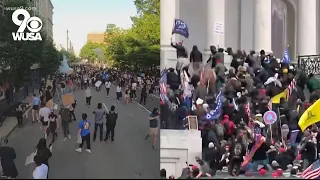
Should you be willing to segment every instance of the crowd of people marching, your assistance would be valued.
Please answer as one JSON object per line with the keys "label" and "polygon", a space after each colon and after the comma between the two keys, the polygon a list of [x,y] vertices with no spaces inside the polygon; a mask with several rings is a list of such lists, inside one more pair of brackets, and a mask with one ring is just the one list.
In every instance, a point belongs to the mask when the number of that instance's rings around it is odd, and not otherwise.
{"label": "crowd of people marching", "polygon": [[[161,108],[161,124],[164,124],[162,128],[173,129],[197,129],[189,126],[189,116],[196,116],[202,139],[202,159],[197,159],[198,165],[193,164],[185,168],[180,178],[191,178],[212,177],[222,172],[226,172],[234,177],[242,174],[246,176],[261,175],[276,177],[298,177],[313,179],[320,177],[320,133],[318,127],[319,116],[314,108],[317,104],[320,94],[320,81],[312,74],[307,74],[290,63],[290,59],[287,50],[281,60],[277,59],[271,54],[266,54],[263,49],[258,53],[253,51],[248,54],[242,51],[232,52],[231,47],[226,50],[221,48],[217,50],[215,46],[210,46],[211,54],[207,62],[203,62],[201,53],[195,45],[189,57],[183,43],[171,43],[177,51],[177,64],[176,69],[172,68],[166,69],[161,72],[160,86]],[[233,57],[230,68],[226,68],[223,60],[226,55]],[[160,172],[161,178],[169,178],[163,168]],[[175,179],[171,175],[169,179]]]}
{"label": "crowd of people marching", "polygon": [[[36,167],[33,173],[33,179],[47,179],[49,172],[49,160],[52,155],[52,147],[58,136],[57,129],[61,126],[63,137],[62,142],[72,138],[69,128],[70,123],[77,121],[75,114],[77,105],[77,101],[73,96],[73,92],[77,91],[84,90],[85,101],[88,108],[92,105],[91,101],[94,89],[99,92],[101,88],[105,88],[105,97],[109,99],[109,96],[116,98],[120,104],[120,102],[127,104],[137,99],[137,91],[140,91],[140,103],[145,105],[148,99],[152,98],[158,87],[157,83],[159,76],[152,68],[139,73],[134,73],[130,71],[120,70],[108,68],[106,69],[88,64],[83,65],[78,65],[73,67],[73,72],[69,74],[58,73],[54,76],[43,78],[40,85],[39,92],[33,94],[28,98],[29,104],[22,104],[16,108],[16,114],[19,128],[22,128],[25,123],[23,120],[23,115],[27,109],[31,108],[31,114],[32,124],[40,123],[44,136],[40,139],[35,152],[30,155],[26,160],[26,164],[35,163]],[[90,130],[91,122],[87,119],[88,115],[82,112],[82,120],[78,121],[79,130],[77,135],[77,142],[80,146],[75,150],[82,153],[82,147],[86,142],[86,151],[91,154],[90,140],[96,141],[98,129],[99,131],[98,138],[102,141],[108,142],[109,138],[113,141],[115,140],[115,128],[118,114],[114,105],[108,110],[102,107],[102,103],[98,103],[97,107],[93,112],[95,116],[93,137],[90,137]],[[2,178],[16,178],[18,175],[18,171],[15,165],[14,160],[16,156],[14,149],[8,146],[8,138],[3,138],[1,141],[0,153]],[[65,95],[72,95],[73,100],[67,104],[63,102]],[[109,94],[112,85],[116,85],[116,94]],[[103,138],[104,121],[104,117],[106,117],[106,133]],[[48,136],[51,136],[51,141],[47,142]]]}

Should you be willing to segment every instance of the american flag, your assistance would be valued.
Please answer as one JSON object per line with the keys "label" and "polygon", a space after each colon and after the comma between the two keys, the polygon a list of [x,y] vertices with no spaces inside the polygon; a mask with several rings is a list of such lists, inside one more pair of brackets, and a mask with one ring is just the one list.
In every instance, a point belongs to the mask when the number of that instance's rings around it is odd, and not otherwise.
{"label": "american flag", "polygon": [[268,103],[268,107],[269,111],[272,111],[272,100],[270,99]]}
{"label": "american flag", "polygon": [[287,90],[288,88],[287,93],[287,98],[289,98],[292,94],[294,90],[296,87],[296,78],[293,78],[293,79],[288,86]]}
{"label": "american flag", "polygon": [[160,89],[160,98],[163,102],[167,97],[167,72],[168,72],[167,69],[165,69],[161,72],[160,76],[161,74],[161,77],[159,81]]}
{"label": "american flag", "polygon": [[316,179],[320,177],[320,160],[318,160],[316,161],[310,165],[307,169],[304,170],[301,176],[301,178],[308,179]]}

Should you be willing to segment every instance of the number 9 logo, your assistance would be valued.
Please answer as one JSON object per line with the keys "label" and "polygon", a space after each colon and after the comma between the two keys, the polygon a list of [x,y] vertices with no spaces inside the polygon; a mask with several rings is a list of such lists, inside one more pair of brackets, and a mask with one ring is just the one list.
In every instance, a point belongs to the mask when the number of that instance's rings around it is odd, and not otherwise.
{"label": "number 9 logo", "polygon": [[[12,19],[13,23],[21,27],[16,31],[22,34],[27,27],[29,31],[35,33],[39,32],[42,28],[42,20],[38,17],[34,17],[36,16],[30,17],[30,16],[29,12],[23,9],[19,9],[15,11],[14,11],[12,15]],[[24,16],[23,20],[19,20],[18,17],[19,15],[23,15]]]}

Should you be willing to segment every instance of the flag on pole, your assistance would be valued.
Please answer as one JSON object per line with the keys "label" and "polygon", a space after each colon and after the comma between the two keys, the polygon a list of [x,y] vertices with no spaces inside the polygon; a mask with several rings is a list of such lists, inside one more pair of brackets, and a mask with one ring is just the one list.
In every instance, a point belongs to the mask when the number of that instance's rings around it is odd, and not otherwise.
{"label": "flag on pole", "polygon": [[301,178],[306,179],[316,179],[320,177],[320,160],[318,160],[316,161],[310,165],[307,169],[304,170],[301,176]]}
{"label": "flag on pole", "polygon": [[208,113],[207,112],[206,119],[209,120],[218,119],[221,114],[222,105],[223,97],[221,91],[220,91],[217,96],[216,98],[217,100],[217,104],[216,108]]}
{"label": "flag on pole", "polygon": [[268,103],[268,107],[269,111],[272,111],[272,100],[270,99]]}
{"label": "flag on pole", "polygon": [[282,62],[286,64],[290,64],[291,59],[290,58],[288,50],[288,46],[287,46],[284,52]]}
{"label": "flag on pole", "polygon": [[234,109],[238,111],[238,105],[236,103],[235,98],[233,98],[233,103],[232,101],[234,108]]}
{"label": "flag on pole", "polygon": [[296,78],[294,78],[290,83],[290,85],[289,83],[287,90],[288,88],[287,94],[288,99],[292,94],[294,90],[296,87]]}
{"label": "flag on pole", "polygon": [[186,38],[190,37],[189,36],[189,33],[187,24],[183,21],[179,19],[175,19],[174,22],[173,31],[172,29],[172,34],[179,34],[185,37]]}
{"label": "flag on pole", "polygon": [[311,105],[302,115],[299,120],[298,125],[300,126],[302,133],[308,127],[313,124],[315,124],[320,121],[320,111],[319,113],[320,105],[320,99],[319,99]]}
{"label": "flag on pole", "polygon": [[245,107],[246,112],[249,118],[251,117],[250,104],[249,102],[248,102]]}

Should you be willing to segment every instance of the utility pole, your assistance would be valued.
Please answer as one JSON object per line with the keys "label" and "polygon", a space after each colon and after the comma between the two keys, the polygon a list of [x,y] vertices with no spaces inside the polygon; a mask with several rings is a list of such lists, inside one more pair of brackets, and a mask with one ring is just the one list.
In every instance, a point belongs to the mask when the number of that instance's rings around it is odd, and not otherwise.
{"label": "utility pole", "polygon": [[69,31],[67,29],[67,52],[69,52]]}

